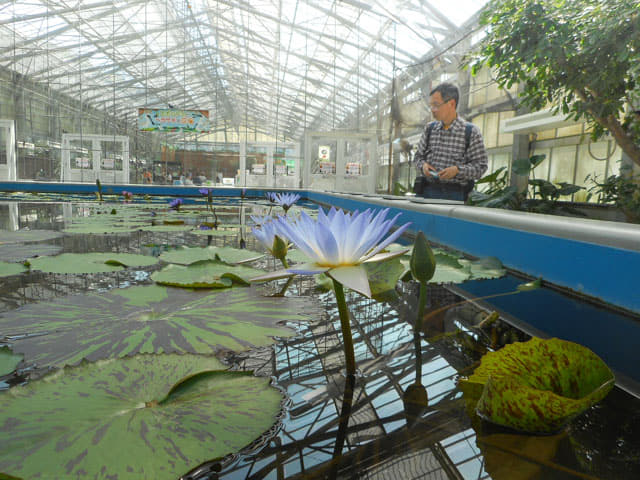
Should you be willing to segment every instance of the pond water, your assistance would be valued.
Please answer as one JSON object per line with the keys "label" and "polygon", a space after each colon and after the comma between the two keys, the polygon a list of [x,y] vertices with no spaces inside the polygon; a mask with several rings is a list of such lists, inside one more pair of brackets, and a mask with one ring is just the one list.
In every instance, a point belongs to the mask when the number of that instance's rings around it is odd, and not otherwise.
{"label": "pond water", "polygon": [[[417,335],[413,333],[418,293],[415,283],[398,283],[398,297],[384,303],[346,292],[352,321],[358,375],[346,377],[339,319],[333,293],[317,291],[314,279],[298,278],[290,285],[287,295],[311,297],[321,308],[312,321],[289,323],[297,335],[279,339],[276,344],[242,352],[222,351],[219,356],[235,370],[252,370],[256,375],[271,377],[286,394],[285,409],[276,427],[239,453],[203,464],[184,476],[189,479],[373,478],[480,479],[640,479],[640,400],[618,388],[556,435],[530,436],[497,427],[468,414],[456,379],[472,372],[484,352],[530,337],[501,319],[486,327],[478,326],[488,313],[475,303],[463,302],[459,286],[430,285],[427,308],[432,312]],[[0,260],[18,262],[33,256],[29,253],[123,252],[156,255],[182,245],[238,246],[242,240],[250,250],[261,250],[249,230],[229,229],[229,233],[208,237],[181,231],[139,231],[107,234],[67,233],[59,237],[24,244],[26,249],[0,244]],[[97,292],[153,283],[150,276],[160,265],[99,274],[49,274],[34,272],[0,278],[0,315],[33,304],[61,299],[76,293]],[[12,198],[0,203],[0,230],[63,230],[75,219],[95,213],[95,203],[75,197],[73,202],[58,203],[49,198]],[[244,223],[252,215],[265,215],[270,208],[267,202],[228,200],[216,210],[222,224]],[[469,297],[501,290],[506,279],[467,282]],[[19,374],[0,378],[5,389],[43,373],[29,365]],[[267,295],[277,292],[283,282],[249,287]],[[514,303],[525,303],[536,295],[534,290],[509,297]],[[144,207],[162,209],[166,199],[155,199]],[[261,269],[276,269],[273,260],[264,260]],[[560,312],[546,311],[545,316],[550,323]],[[12,343],[0,329],[0,343]],[[198,224],[198,218],[184,217],[187,223]],[[427,405],[416,403],[426,393]],[[313,204],[302,204],[312,212]]]}

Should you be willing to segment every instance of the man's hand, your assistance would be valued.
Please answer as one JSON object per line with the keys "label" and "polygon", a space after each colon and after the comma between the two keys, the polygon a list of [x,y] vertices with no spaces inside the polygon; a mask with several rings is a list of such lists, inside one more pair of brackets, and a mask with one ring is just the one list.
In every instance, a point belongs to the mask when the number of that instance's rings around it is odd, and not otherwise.
{"label": "man's hand", "polygon": [[422,169],[425,176],[437,176],[431,173],[432,172],[436,172],[435,168],[426,162],[424,162],[422,166]]}
{"label": "man's hand", "polygon": [[458,167],[454,165],[446,168],[438,172],[439,178],[447,180],[450,179],[454,178],[459,172],[459,168]]}

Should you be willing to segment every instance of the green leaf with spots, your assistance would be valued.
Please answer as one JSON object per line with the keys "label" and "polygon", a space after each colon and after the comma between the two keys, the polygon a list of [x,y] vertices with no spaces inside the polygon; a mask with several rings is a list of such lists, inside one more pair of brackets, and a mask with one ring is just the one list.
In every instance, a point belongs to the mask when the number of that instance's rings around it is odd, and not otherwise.
{"label": "green leaf with spots", "polygon": [[23,386],[14,387],[0,395],[0,421],[3,431],[0,441],[0,471],[26,478],[53,478],[138,480],[142,479],[175,480],[206,461],[239,451],[272,427],[281,408],[282,394],[269,384],[269,379],[255,377],[249,373],[224,371],[221,363],[211,356],[175,355],[140,355],[124,359],[113,359],[65,369]]}
{"label": "green leaf with spots", "polygon": [[31,260],[31,269],[52,273],[67,274],[99,273],[104,272],[119,271],[123,269],[123,265],[131,267],[144,267],[153,265],[158,262],[157,258],[151,256],[125,253],[66,253],[51,257],[39,257]]}
{"label": "green leaf with spots", "polygon": [[54,301],[30,304],[0,315],[0,331],[12,338],[13,352],[25,355],[25,362],[42,366],[59,366],[76,364],[84,358],[92,361],[141,353],[192,353],[207,354],[220,350],[238,351],[273,344],[273,337],[290,337],[294,331],[283,326],[284,322],[298,323],[320,315],[317,305],[313,299],[305,297],[264,297],[255,289],[247,288],[218,291],[178,289],[152,285],[111,290],[107,292],[68,296]]}
{"label": "green leaf with spots", "polygon": [[9,347],[3,345],[0,349],[0,377],[8,374],[13,372],[18,364],[22,361],[23,356],[21,355],[14,354]]}
{"label": "green leaf with spots", "polygon": [[165,252],[159,256],[160,260],[170,263],[185,265],[189,265],[201,260],[220,260],[229,263],[245,263],[262,258],[264,254],[244,249],[238,249],[230,247],[220,247],[210,246],[208,247],[186,247],[179,249]]}
{"label": "green leaf with spots", "polygon": [[249,279],[262,274],[261,270],[239,265],[230,265],[220,261],[214,260],[201,260],[186,266],[171,264],[160,271],[153,274],[151,279],[160,284],[188,288],[226,288],[231,287],[233,283],[244,285],[249,285]]}
{"label": "green leaf with spots", "polygon": [[400,261],[400,257],[396,257],[387,261],[364,263],[363,265],[366,271],[371,291],[372,297],[376,299],[387,299],[392,298],[395,291],[396,285],[405,270],[405,266]]}
{"label": "green leaf with spots", "polygon": [[573,418],[604,398],[614,386],[615,378],[608,366],[594,353],[584,346],[555,338],[545,340],[535,337],[528,341],[510,344],[495,352],[488,353],[483,357],[480,365],[469,378],[460,381],[460,386],[469,402],[480,416],[494,423],[530,433],[553,433],[561,428]]}
{"label": "green leaf with spots", "polygon": [[0,277],[10,276],[19,274],[28,270],[23,264],[15,263],[11,263],[0,261]]}
{"label": "green leaf with spots", "polygon": [[16,231],[0,230],[0,244],[8,244],[23,243],[43,241],[49,240],[61,237],[63,235],[59,232],[48,230],[18,230]]}

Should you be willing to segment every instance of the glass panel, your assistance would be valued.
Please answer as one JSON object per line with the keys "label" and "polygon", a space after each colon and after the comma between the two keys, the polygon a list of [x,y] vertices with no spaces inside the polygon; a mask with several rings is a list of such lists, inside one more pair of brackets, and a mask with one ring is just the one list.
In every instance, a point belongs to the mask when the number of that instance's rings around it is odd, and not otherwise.
{"label": "glass panel", "polygon": [[7,165],[7,145],[8,129],[0,126],[0,164]]}
{"label": "glass panel", "polygon": [[[565,147],[558,147],[553,149],[552,154],[549,176],[549,180],[556,185],[562,182],[573,183],[574,179],[574,170],[576,150],[576,146],[567,146]],[[566,196],[561,196],[559,200],[571,200],[571,195]]]}
{"label": "glass panel", "polygon": [[93,158],[92,141],[70,140],[70,167],[73,169],[93,169]]}
{"label": "glass panel", "polygon": [[123,142],[119,141],[101,141],[101,170],[122,170],[122,165],[124,154],[123,148],[124,146]]}
{"label": "glass panel", "polygon": [[258,147],[249,145],[247,146],[246,163],[248,169],[250,174],[255,175],[266,175],[267,163],[267,151],[266,147]]}
{"label": "glass panel", "polygon": [[336,173],[337,141],[325,139],[314,139],[311,149],[311,173],[315,174],[332,175]]}

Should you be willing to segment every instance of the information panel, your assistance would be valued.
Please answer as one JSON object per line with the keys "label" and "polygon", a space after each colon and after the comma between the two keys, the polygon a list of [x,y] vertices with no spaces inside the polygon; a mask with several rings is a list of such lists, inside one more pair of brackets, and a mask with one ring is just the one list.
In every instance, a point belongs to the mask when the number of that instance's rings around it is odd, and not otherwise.
{"label": "information panel", "polygon": [[138,129],[142,131],[177,131],[206,132],[210,132],[209,111],[207,110],[152,109],[138,108]]}

